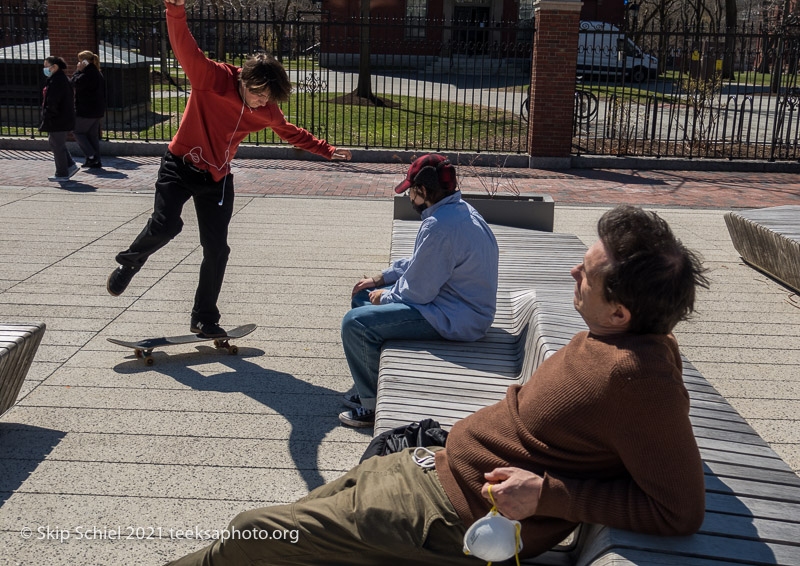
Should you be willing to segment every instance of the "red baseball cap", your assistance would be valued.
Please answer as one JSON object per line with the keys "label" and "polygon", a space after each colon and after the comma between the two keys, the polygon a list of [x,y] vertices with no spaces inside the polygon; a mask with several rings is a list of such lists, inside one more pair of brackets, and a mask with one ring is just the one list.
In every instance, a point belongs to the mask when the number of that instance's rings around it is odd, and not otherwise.
{"label": "red baseball cap", "polygon": [[456,170],[445,156],[437,154],[428,154],[416,159],[411,165],[405,180],[395,187],[395,193],[400,194],[415,185],[432,186],[439,186],[449,192],[454,192],[457,188]]}

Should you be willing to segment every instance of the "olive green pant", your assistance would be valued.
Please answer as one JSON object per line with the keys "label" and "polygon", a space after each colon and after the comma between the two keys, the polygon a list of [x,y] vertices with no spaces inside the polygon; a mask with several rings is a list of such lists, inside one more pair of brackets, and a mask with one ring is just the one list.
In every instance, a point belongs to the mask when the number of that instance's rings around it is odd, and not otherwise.
{"label": "olive green pant", "polygon": [[292,504],[257,509],[238,514],[227,528],[231,536],[169,564],[173,566],[191,566],[308,565],[345,566],[400,564],[433,564],[437,566],[480,566],[484,561],[463,554],[462,549],[465,529],[439,482],[435,469],[423,469],[415,463],[411,449],[397,454],[370,458],[337,480],[313,490],[309,495]]}

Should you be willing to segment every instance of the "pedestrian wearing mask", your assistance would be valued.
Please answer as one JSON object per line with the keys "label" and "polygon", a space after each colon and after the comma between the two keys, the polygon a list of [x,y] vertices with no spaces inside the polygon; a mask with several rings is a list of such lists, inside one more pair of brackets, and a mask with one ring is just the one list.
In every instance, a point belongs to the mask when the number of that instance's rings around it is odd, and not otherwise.
{"label": "pedestrian wearing mask", "polygon": [[69,180],[79,169],[75,163],[66,146],[67,135],[75,126],[74,92],[69,79],[64,72],[67,67],[66,63],[61,57],[51,56],[45,59],[43,63],[43,72],[47,79],[43,94],[43,100],[39,130],[48,133],[49,144],[53,151],[56,168],[55,175],[48,180],[60,182]]}
{"label": "pedestrian wearing mask", "polygon": [[76,71],[70,79],[75,91],[75,120],[74,135],[86,158],[83,167],[88,168],[102,168],[100,153],[100,133],[101,121],[104,116],[106,108],[106,101],[105,80],[100,70],[100,61],[97,55],[88,50],[79,52]]}

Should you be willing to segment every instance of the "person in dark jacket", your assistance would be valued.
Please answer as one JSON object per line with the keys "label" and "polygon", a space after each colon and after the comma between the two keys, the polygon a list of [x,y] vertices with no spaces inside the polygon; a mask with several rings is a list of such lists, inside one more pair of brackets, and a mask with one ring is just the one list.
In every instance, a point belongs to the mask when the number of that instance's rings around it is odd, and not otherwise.
{"label": "person in dark jacket", "polygon": [[105,80],[100,70],[99,56],[87,50],[78,53],[78,62],[76,71],[70,79],[75,91],[75,108],[76,112],[75,127],[73,133],[86,158],[83,167],[94,168],[101,168],[100,147],[100,125],[106,109],[106,101]]}
{"label": "person in dark jacket", "polygon": [[52,181],[66,181],[78,171],[78,167],[72,158],[66,146],[67,134],[74,129],[75,123],[74,95],[72,86],[64,71],[68,67],[61,57],[51,56],[44,59],[43,70],[47,80],[43,93],[43,100],[41,117],[40,130],[49,134],[48,140],[53,151],[56,168],[55,176],[48,179]]}

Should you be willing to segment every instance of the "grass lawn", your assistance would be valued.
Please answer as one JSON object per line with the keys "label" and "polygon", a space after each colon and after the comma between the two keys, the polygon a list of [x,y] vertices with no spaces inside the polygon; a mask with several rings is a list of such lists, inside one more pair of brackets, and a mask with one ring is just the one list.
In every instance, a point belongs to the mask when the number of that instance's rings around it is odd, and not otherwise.
{"label": "grass lawn", "polygon": [[660,103],[670,103],[681,102],[682,98],[658,92],[651,91],[632,86],[615,86],[603,85],[583,84],[578,87],[578,89],[591,92],[600,99],[606,98],[615,95],[619,98],[630,100],[643,104],[656,100]]}
{"label": "grass lawn", "polygon": [[[328,93],[323,96],[304,93],[294,93],[289,101],[281,106],[287,120],[336,145],[363,147],[478,149],[493,151],[520,151],[520,140],[526,137],[527,125],[512,113],[470,105],[403,96],[384,97],[394,107],[356,106],[333,102],[343,93]],[[167,98],[153,99],[152,112],[162,120],[137,131],[140,139],[170,139],[178,127],[177,117],[184,110],[186,98],[181,95]],[[245,142],[265,144],[282,143],[270,130],[249,135]]]}
{"label": "grass lawn", "polygon": [[[747,71],[745,72],[734,72],[734,78],[731,80],[726,79],[722,82],[728,82],[758,86],[766,86],[770,85],[772,79],[772,75],[768,73],[761,73],[753,71]],[[677,80],[689,78],[686,72],[681,73],[678,71],[666,71],[661,77],[668,80]],[[781,87],[787,87],[796,86],[799,78],[795,75],[781,75]]]}

